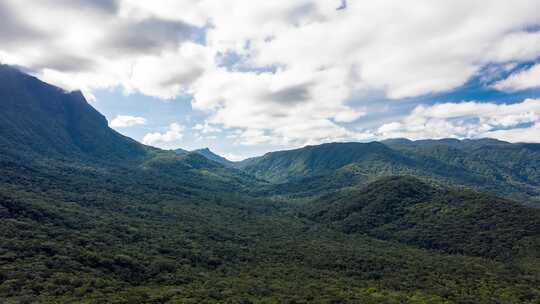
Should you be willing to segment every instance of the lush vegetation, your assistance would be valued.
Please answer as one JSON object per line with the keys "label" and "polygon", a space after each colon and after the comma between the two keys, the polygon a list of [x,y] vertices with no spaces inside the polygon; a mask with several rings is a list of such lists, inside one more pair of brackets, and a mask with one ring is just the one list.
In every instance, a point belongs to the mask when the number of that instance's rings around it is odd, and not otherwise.
{"label": "lush vegetation", "polygon": [[323,197],[305,208],[305,215],[319,222],[328,223],[347,233],[363,233],[381,239],[398,241],[424,248],[437,250],[452,254],[487,257],[512,262],[523,254],[528,258],[540,258],[540,209],[521,205],[511,201],[463,189],[452,189],[429,184],[412,177],[387,177],[357,189],[344,191]]}
{"label": "lush vegetation", "polygon": [[[391,178],[377,179],[382,175],[410,172],[420,172],[413,154],[431,158],[430,153],[410,152],[414,147],[375,143],[361,146],[355,144],[330,146],[331,154],[326,157],[322,154],[302,168],[282,153],[282,160],[255,173],[227,167],[198,153],[178,153],[145,147],[109,129],[103,117],[88,105],[79,93],[67,93],[7,67],[0,67],[0,250],[0,302],[5,303],[536,303],[540,302],[539,210],[509,200],[466,190],[441,186],[437,179]],[[520,185],[532,186],[536,163],[530,166],[530,179],[520,179]],[[277,184],[259,179],[266,170],[281,182]],[[536,160],[526,152],[512,152],[515,158]],[[440,176],[452,163],[447,160],[435,175]]]}
{"label": "lush vegetation", "polygon": [[269,153],[261,157],[246,160],[236,166],[257,177],[277,184],[266,190],[268,194],[304,196],[312,196],[346,187],[367,183],[379,177],[398,175],[409,175],[436,180],[447,185],[460,185],[491,193],[507,196],[524,202],[539,203],[538,198],[540,194],[540,144],[514,144],[488,139],[463,141],[447,139],[423,141],[393,140],[383,142],[361,143],[333,143],[306,147],[294,150]]}
{"label": "lush vegetation", "polygon": [[[59,189],[60,184],[51,185],[54,191],[4,185],[0,199],[1,233],[0,272],[0,296],[14,303],[85,301],[89,303],[251,303],[337,303],[344,302],[373,303],[491,303],[495,301],[521,303],[534,302],[540,297],[537,252],[533,243],[525,243],[521,221],[514,221],[516,231],[513,235],[521,244],[520,259],[511,261],[476,252],[466,255],[423,248],[408,240],[379,240],[369,235],[347,234],[326,225],[297,217],[290,207],[251,198],[228,196],[224,190],[218,197],[205,199],[201,194],[185,197],[163,194],[139,183],[142,192],[130,194],[114,187],[108,188],[96,179],[94,186],[99,192]],[[108,176],[110,183],[121,177]],[[494,231],[492,237],[501,231]]]}

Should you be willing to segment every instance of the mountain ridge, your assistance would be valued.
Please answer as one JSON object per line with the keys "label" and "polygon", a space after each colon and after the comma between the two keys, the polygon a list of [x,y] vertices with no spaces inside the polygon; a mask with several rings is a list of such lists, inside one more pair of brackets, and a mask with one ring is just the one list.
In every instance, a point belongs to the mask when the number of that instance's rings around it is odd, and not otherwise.
{"label": "mountain ridge", "polygon": [[[406,141],[398,139],[385,142],[357,143],[332,143],[270,153],[238,163],[236,167],[242,169],[259,178],[274,183],[281,184],[296,183],[299,188],[308,188],[333,190],[340,187],[340,183],[345,187],[368,181],[370,177],[378,177],[392,175],[415,175],[433,178],[445,183],[462,185],[485,191],[502,194],[521,200],[540,201],[540,144],[528,143],[513,144],[491,139],[466,140],[448,139],[440,140]],[[323,185],[335,184],[331,187]]]}

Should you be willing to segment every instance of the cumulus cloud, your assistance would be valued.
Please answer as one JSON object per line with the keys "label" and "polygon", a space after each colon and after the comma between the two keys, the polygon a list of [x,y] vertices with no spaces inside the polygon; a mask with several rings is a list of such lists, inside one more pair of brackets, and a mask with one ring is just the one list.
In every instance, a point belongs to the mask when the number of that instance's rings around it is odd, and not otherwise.
{"label": "cumulus cloud", "polygon": [[120,0],[41,0],[51,7],[64,8],[62,9],[69,8],[77,10],[93,10],[104,13],[111,14],[118,12],[120,4]]}
{"label": "cumulus cloud", "polygon": [[[295,145],[345,139],[367,138],[369,134],[349,126],[368,115],[360,97],[376,92],[384,98],[397,99],[447,91],[457,88],[482,72],[489,73],[488,66],[506,66],[528,62],[540,57],[540,32],[535,30],[540,23],[540,2],[533,0],[495,0],[489,2],[461,0],[443,2],[428,0],[409,2],[394,0],[368,1],[324,1],[302,0],[247,1],[239,0],[218,1],[210,0],[147,1],[127,0],[57,1],[50,0],[32,1],[4,0],[0,6],[0,39],[7,42],[0,45],[0,59],[6,63],[29,67],[41,78],[70,90],[81,88],[87,97],[95,90],[120,86],[128,94],[136,92],[165,99],[186,95],[193,97],[192,107],[208,116],[206,123],[224,128],[240,130],[239,141],[246,144],[271,143]],[[498,90],[515,90],[535,85],[537,67],[494,84]],[[230,54],[230,62],[224,62],[222,54]],[[387,132],[395,124],[380,129]],[[445,120],[437,127],[444,128]]]}
{"label": "cumulus cloud", "polygon": [[540,87],[540,64],[537,64],[526,70],[515,73],[505,79],[495,83],[493,87],[499,90],[506,91],[515,91],[527,89],[531,88]]}
{"label": "cumulus cloud", "polygon": [[[269,72],[265,73],[258,73],[230,72],[223,69],[217,69],[212,73],[205,74],[195,83],[193,107],[211,113],[208,122],[231,129],[241,129],[245,131],[241,137],[241,143],[250,145],[266,143],[275,144],[303,144],[337,140],[356,137],[354,132],[346,129],[336,122],[351,122],[364,114],[360,111],[349,107],[343,103],[350,96],[350,91],[344,84],[337,84],[319,80],[333,78],[334,73],[322,73],[307,74],[296,71],[284,71],[277,74]],[[317,81],[321,81],[321,85],[313,86],[309,84]],[[238,86],[238,83],[249,83],[249,86]]]}
{"label": "cumulus cloud", "polygon": [[[242,65],[263,71],[249,72],[210,70],[194,84],[194,107],[212,112],[211,121],[227,127],[245,129],[241,142],[247,144],[303,144],[345,139],[366,138],[370,135],[352,130],[341,124],[362,118],[362,109],[350,107],[346,102],[360,92],[383,91],[387,97],[396,99],[450,90],[462,85],[487,65],[529,60],[540,54],[539,34],[525,30],[526,25],[537,23],[538,13],[530,10],[539,4],[529,1],[518,1],[509,16],[507,4],[498,0],[488,7],[473,1],[460,1],[444,4],[427,1],[418,1],[414,4],[397,1],[351,2],[340,10],[336,10],[341,2],[279,1],[263,4],[234,1],[219,5],[202,2],[213,17],[214,27],[207,35],[209,46],[223,53],[233,53],[242,58]],[[270,72],[263,72],[269,67],[274,69]],[[213,15],[217,10],[224,13]]]}
{"label": "cumulus cloud", "polygon": [[211,62],[211,58],[204,47],[193,43],[185,43],[176,50],[166,51],[158,55],[149,55],[140,57],[132,66],[130,78],[125,81],[124,86],[126,92],[138,91],[144,94],[159,97],[165,99],[171,99],[181,94],[187,94],[191,86],[204,72],[207,67]]}
{"label": "cumulus cloud", "polygon": [[24,19],[19,16],[5,3],[0,3],[0,39],[3,43],[3,48],[10,50],[22,44],[29,43],[34,43],[42,41],[47,38],[48,34],[28,24]]}
{"label": "cumulus cloud", "polygon": [[533,125],[528,127],[511,129],[507,130],[501,130],[493,131],[485,133],[485,137],[490,137],[511,142],[525,142],[529,143],[531,142],[540,143],[540,123],[537,122]]}
{"label": "cumulus cloud", "polygon": [[124,56],[131,53],[140,54],[159,53],[167,49],[174,48],[183,42],[197,40],[197,28],[194,26],[181,21],[172,21],[150,18],[142,20],[131,20],[115,22],[116,23],[111,29],[111,33],[105,37],[103,43],[106,49],[112,51],[114,55]]}
{"label": "cumulus cloud", "polygon": [[123,115],[119,115],[111,121],[110,126],[113,128],[125,128],[134,126],[138,125],[142,125],[146,124],[146,119],[142,117],[132,116]]}
{"label": "cumulus cloud", "polygon": [[527,99],[520,103],[510,104],[480,103],[476,102],[445,103],[428,106],[418,105],[407,117],[402,120],[384,124],[376,130],[376,136],[380,138],[398,138],[403,137],[413,139],[438,138],[466,138],[493,137],[511,141],[538,141],[539,135],[527,137],[537,131],[540,120],[540,99]]}
{"label": "cumulus cloud", "polygon": [[149,133],[144,136],[143,141],[144,144],[149,145],[162,147],[166,147],[169,143],[176,142],[182,139],[183,137],[184,126],[177,123],[172,123],[165,132],[161,133],[157,132],[153,133]]}
{"label": "cumulus cloud", "polygon": [[226,153],[222,154],[219,155],[221,155],[226,159],[232,161],[241,161],[247,158],[246,156],[236,154],[232,153]]}
{"label": "cumulus cloud", "polygon": [[198,123],[200,124],[196,124],[192,129],[200,132],[203,134],[214,133],[218,133],[222,131],[220,128],[213,126],[207,123],[202,124]]}
{"label": "cumulus cloud", "polygon": [[0,36],[4,42],[0,47],[0,60],[5,63],[27,67],[38,77],[68,90],[81,89],[87,96],[97,89],[110,88],[118,86],[123,87],[126,93],[139,92],[148,95],[168,99],[183,93],[191,80],[201,74],[204,68],[200,66],[207,63],[199,58],[211,52],[201,45],[204,41],[204,31],[198,26],[183,20],[164,19],[149,13],[141,14],[131,2],[122,0],[70,1],[57,1],[47,0],[34,2],[7,0],[0,5]]}

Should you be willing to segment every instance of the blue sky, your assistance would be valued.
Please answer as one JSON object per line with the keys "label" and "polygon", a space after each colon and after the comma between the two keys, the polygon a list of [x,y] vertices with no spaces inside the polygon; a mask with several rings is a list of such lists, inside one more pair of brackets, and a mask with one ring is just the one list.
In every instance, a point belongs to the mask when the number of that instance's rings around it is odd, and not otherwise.
{"label": "blue sky", "polygon": [[[127,128],[117,128],[119,132],[142,142],[145,135],[152,132],[165,132],[171,123],[180,123],[188,129],[181,140],[173,142],[163,148],[180,148],[192,150],[208,147],[219,154],[226,155],[232,158],[241,158],[261,155],[269,151],[283,149],[294,148],[294,145],[238,145],[226,136],[235,133],[225,130],[210,134],[201,134],[196,130],[188,130],[205,121],[208,117],[202,112],[195,110],[191,107],[191,97],[186,95],[167,101],[137,93],[126,95],[118,88],[101,90],[95,92],[96,100],[90,103],[108,118],[109,122],[119,115],[126,115],[147,118],[147,123],[143,125],[137,125]],[[354,102],[361,104],[370,103],[370,115],[350,125],[356,128],[368,129],[403,118],[419,104],[432,105],[440,103],[457,102],[471,100],[482,102],[501,104],[505,103],[516,104],[527,98],[540,98],[540,88],[535,88],[513,92],[498,91],[492,88],[475,77],[459,88],[446,92],[396,100],[389,100],[381,96],[374,96],[370,98],[360,98]],[[496,79],[502,79],[507,78],[510,73],[506,73]],[[529,67],[532,63],[522,64],[521,69]],[[242,152],[238,153],[239,148]],[[374,139],[365,139],[369,141]]]}
{"label": "blue sky", "polygon": [[206,147],[234,160],[259,155],[269,151],[335,141],[369,141],[395,137],[415,139],[452,137],[457,138],[492,137],[510,141],[540,142],[540,2],[533,0],[502,1],[462,0],[439,2],[428,0],[405,1],[281,0],[270,1],[212,0],[141,1],[135,0],[18,1],[4,0],[0,5],[0,62],[24,67],[39,78],[68,90],[82,89],[89,102],[107,117],[112,128],[143,143],[165,149],[182,148],[191,150]]}
{"label": "blue sky", "polygon": [[[181,140],[162,144],[162,148],[169,149],[180,148],[190,150],[209,148],[214,152],[234,158],[240,158],[259,155],[275,149],[286,148],[290,147],[274,147],[262,145],[244,146],[240,147],[226,136],[234,133],[227,130],[223,130],[217,133],[205,134],[193,129],[197,124],[203,124],[207,116],[199,111],[194,111],[191,106],[191,98],[187,96],[178,97],[174,99],[165,101],[158,98],[146,96],[139,93],[126,95],[118,88],[113,89],[100,90],[95,93],[96,99],[90,103],[110,121],[120,115],[126,115],[146,118],[147,123],[143,125],[136,125],[126,128],[116,128],[121,133],[142,142],[145,135],[152,132],[166,132],[171,123],[179,123],[187,128]],[[242,153],[234,154],[239,149],[243,149]]]}

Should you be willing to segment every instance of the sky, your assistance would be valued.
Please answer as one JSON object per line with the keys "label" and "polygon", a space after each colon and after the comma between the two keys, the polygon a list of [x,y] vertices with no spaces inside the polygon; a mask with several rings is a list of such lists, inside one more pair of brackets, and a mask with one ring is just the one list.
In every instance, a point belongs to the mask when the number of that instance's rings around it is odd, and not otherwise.
{"label": "sky", "polygon": [[91,105],[106,116],[112,128],[145,144],[167,149],[181,148],[191,150],[206,147],[232,160],[238,160],[272,151],[336,141],[369,141],[400,137],[412,139],[439,138],[475,138],[490,137],[513,142],[540,142],[540,0],[413,0],[409,1],[391,0],[365,1],[361,0],[284,0],[262,1],[228,0],[1,0],[0,5],[0,62],[18,66],[45,81],[69,90],[81,90]]}

